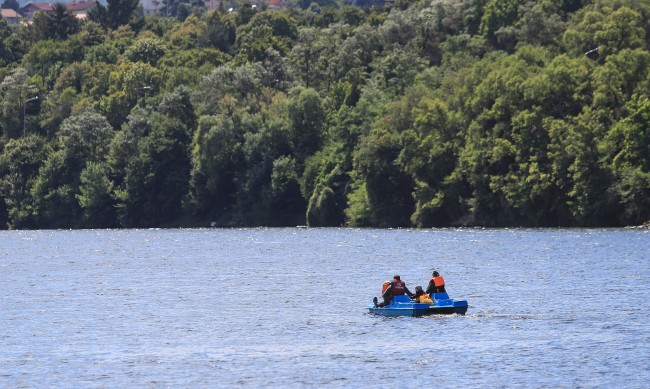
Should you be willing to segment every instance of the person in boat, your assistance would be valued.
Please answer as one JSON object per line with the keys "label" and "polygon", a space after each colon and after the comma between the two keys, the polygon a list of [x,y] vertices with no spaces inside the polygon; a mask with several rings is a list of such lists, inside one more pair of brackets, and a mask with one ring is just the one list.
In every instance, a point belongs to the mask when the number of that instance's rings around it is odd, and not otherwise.
{"label": "person in boat", "polygon": [[426,292],[428,294],[437,293],[441,293],[446,292],[445,287],[445,283],[444,278],[440,275],[438,271],[434,271],[428,285]]}
{"label": "person in boat", "polygon": [[[383,282],[381,294],[384,300],[381,304],[381,306],[384,306],[390,303],[391,296],[386,297],[386,293],[387,289],[392,285],[391,281],[387,280]],[[378,307],[379,305],[377,297],[374,297],[373,300],[375,307]]]}
{"label": "person in boat", "polygon": [[383,292],[382,296],[384,301],[378,304],[378,298],[374,296],[373,301],[376,307],[383,307],[389,304],[394,296],[407,294],[411,299],[415,295],[407,288],[405,282],[400,279],[402,278],[398,275],[395,275],[392,282],[390,282]]}
{"label": "person in boat", "polygon": [[416,302],[419,303],[433,303],[429,295],[423,290],[422,286],[416,286],[415,289],[415,293],[414,297]]}

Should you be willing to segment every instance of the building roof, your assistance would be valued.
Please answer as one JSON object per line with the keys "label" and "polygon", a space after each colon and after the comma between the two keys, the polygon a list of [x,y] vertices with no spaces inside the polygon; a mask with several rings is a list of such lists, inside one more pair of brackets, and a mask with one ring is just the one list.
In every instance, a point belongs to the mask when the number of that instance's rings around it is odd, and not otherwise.
{"label": "building roof", "polygon": [[8,18],[6,19],[13,18],[22,18],[22,15],[21,15],[14,10],[12,9],[1,9],[0,11],[0,15],[4,18]]}
{"label": "building roof", "polygon": [[32,8],[36,10],[47,11],[52,11],[53,9],[51,4],[49,3],[27,3],[23,8],[23,9],[27,9]]}
{"label": "building roof", "polygon": [[94,0],[88,0],[90,1],[73,2],[66,4],[68,10],[73,11],[84,11],[88,10],[93,7],[96,3],[96,1]]}

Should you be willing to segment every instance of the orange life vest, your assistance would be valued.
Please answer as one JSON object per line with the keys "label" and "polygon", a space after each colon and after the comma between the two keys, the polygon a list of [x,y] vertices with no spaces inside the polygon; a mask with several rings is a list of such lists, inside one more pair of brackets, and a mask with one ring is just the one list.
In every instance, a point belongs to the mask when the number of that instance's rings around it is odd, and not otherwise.
{"label": "orange life vest", "polygon": [[385,281],[383,284],[381,294],[383,295],[388,287],[389,287],[391,283],[389,282],[391,281]]}
{"label": "orange life vest", "polygon": [[394,280],[393,282],[393,286],[391,290],[391,296],[402,295],[404,295],[406,287],[405,286],[405,282],[401,280]]}
{"label": "orange life vest", "polygon": [[441,276],[435,276],[437,277],[432,277],[429,283],[431,283],[433,282],[436,287],[444,286],[445,284],[444,278]]}
{"label": "orange life vest", "polygon": [[417,297],[416,300],[419,303],[433,303],[429,295],[425,293],[420,296]]}

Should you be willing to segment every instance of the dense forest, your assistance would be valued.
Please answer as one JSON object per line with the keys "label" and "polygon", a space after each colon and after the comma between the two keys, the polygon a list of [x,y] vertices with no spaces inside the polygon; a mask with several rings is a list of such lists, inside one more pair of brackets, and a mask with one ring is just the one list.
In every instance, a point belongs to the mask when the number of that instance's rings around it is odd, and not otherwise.
{"label": "dense forest", "polygon": [[650,1],[522,0],[399,0],[391,4],[341,5],[331,1],[295,3],[287,9],[273,10],[243,2],[232,10],[206,13],[199,3],[167,17],[138,15],[135,0],[109,0],[80,22],[60,3],[51,14],[37,13],[31,24],[13,25],[0,21],[0,226],[13,229],[205,226],[343,226],[406,227],[475,226],[618,226],[647,224],[650,220]]}

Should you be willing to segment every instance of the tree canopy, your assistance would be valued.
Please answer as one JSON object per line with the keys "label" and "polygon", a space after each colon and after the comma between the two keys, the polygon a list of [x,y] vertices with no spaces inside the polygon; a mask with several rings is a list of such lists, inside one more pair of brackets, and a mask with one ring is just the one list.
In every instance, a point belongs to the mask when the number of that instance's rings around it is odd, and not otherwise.
{"label": "tree canopy", "polygon": [[288,9],[269,9],[243,1],[208,13],[202,0],[167,2],[157,15],[139,16],[136,0],[111,0],[91,11],[88,20],[78,21],[63,4],[56,4],[51,14],[37,13],[31,24],[10,25],[0,19],[0,222],[5,229],[206,226],[337,226],[406,227],[485,226],[622,226],[650,224],[650,4],[644,1],[608,0],[583,1],[469,0],[364,1],[352,6],[333,1],[310,3],[294,1]]}

